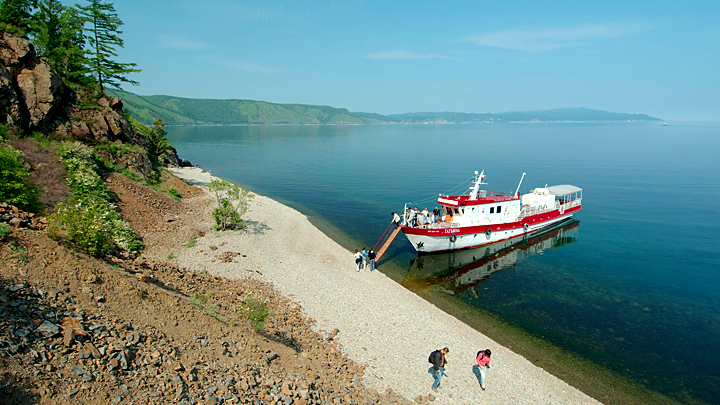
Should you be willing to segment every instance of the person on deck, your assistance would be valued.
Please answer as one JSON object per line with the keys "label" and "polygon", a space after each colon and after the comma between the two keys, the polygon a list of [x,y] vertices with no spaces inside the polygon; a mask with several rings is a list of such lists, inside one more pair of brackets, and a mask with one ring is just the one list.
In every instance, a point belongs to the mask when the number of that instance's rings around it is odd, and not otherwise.
{"label": "person on deck", "polygon": [[390,214],[394,217],[393,218],[392,222],[395,224],[396,228],[399,227],[400,227],[400,223],[401,219],[399,215],[394,212],[393,212]]}
{"label": "person on deck", "polygon": [[433,211],[433,215],[434,219],[435,222],[439,222],[441,218],[441,212],[437,205]]}
{"label": "person on deck", "polygon": [[476,359],[477,364],[473,366],[473,372],[477,378],[482,390],[485,390],[485,380],[486,372],[490,367],[491,353],[490,349],[478,351]]}
{"label": "person on deck", "polygon": [[449,348],[446,347],[440,350],[436,350],[431,353],[428,360],[432,363],[432,367],[427,370],[434,377],[434,382],[432,386],[432,390],[437,392],[437,390],[440,386],[441,377],[444,375],[444,368],[448,363],[445,356],[449,353]]}

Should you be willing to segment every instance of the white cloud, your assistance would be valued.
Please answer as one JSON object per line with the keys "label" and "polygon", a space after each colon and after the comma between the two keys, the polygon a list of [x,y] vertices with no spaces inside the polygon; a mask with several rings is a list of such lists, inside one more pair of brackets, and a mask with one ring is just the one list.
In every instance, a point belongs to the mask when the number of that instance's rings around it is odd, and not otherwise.
{"label": "white cloud", "polygon": [[650,29],[646,23],[614,23],[612,24],[604,24],[527,30],[513,29],[467,37],[463,39],[480,46],[487,46],[527,52],[537,52],[584,45],[587,41],[592,39],[625,37],[634,33]]}
{"label": "white cloud", "polygon": [[417,59],[452,59],[449,57],[444,55],[431,53],[427,54],[420,54],[404,51],[388,51],[384,52],[379,52],[370,54],[365,57],[370,59],[383,60],[400,59],[404,60]]}
{"label": "white cloud", "polygon": [[157,36],[161,46],[165,48],[177,50],[192,51],[208,50],[210,46],[204,43],[192,39],[186,35],[173,33],[174,34],[164,34]]}

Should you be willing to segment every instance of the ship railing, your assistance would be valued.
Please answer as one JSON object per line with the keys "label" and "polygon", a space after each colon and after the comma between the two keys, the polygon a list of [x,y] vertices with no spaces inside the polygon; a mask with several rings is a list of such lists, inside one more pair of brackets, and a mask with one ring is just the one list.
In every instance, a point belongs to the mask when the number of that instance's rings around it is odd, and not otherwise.
{"label": "ship railing", "polygon": [[459,227],[459,223],[457,222],[446,222],[443,221],[439,222],[433,223],[428,226],[428,228],[435,229],[441,229],[454,228]]}
{"label": "ship railing", "polygon": [[518,217],[518,222],[526,217],[527,217],[536,215],[552,211],[559,210],[564,207],[563,212],[567,211],[567,210],[581,205],[581,199],[576,199],[576,200],[565,202],[567,203],[561,204],[560,202],[556,202],[555,206],[551,207],[546,206],[535,208],[531,208],[527,206],[522,208],[520,215]]}

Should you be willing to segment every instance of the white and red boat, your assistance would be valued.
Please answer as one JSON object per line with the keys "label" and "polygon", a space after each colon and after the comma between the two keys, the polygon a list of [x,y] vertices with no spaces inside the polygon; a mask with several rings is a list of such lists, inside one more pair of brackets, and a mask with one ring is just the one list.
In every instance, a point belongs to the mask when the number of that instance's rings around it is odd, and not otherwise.
{"label": "white and red boat", "polygon": [[454,196],[440,195],[437,201],[441,208],[441,215],[435,218],[431,215],[426,217],[412,213],[407,204],[400,229],[418,252],[438,252],[477,247],[536,232],[573,216],[575,212],[581,210],[582,188],[570,185],[560,185],[537,188],[526,194],[520,196],[519,191],[525,172],[514,194],[504,193],[489,193],[480,187],[485,184],[484,170],[480,175],[476,172],[468,195]]}

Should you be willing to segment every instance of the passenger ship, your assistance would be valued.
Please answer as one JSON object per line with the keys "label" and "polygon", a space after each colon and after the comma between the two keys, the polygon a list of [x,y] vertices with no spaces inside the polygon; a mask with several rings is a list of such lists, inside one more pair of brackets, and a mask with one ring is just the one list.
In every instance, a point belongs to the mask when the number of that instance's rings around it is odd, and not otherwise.
{"label": "passenger ship", "polygon": [[520,195],[519,190],[525,176],[524,172],[515,194],[503,193],[489,193],[485,190],[481,190],[481,185],[486,185],[484,171],[480,174],[476,171],[468,194],[459,196],[439,196],[437,203],[442,207],[442,215],[432,221],[423,221],[419,223],[413,219],[414,215],[408,215],[408,204],[405,205],[405,214],[400,229],[418,252],[438,252],[477,247],[536,232],[573,216],[574,212],[581,211],[582,189],[571,185],[560,185],[536,188],[527,194]]}

